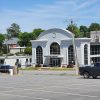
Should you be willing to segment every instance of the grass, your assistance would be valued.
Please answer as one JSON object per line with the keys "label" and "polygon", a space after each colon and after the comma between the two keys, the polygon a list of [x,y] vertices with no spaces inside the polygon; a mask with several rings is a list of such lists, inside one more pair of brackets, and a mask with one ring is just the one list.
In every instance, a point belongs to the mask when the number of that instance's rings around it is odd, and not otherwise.
{"label": "grass", "polygon": [[76,70],[73,68],[67,68],[55,67],[25,67],[27,68],[22,68],[19,70],[45,70],[58,71],[63,71],[70,70],[68,71],[72,70]]}

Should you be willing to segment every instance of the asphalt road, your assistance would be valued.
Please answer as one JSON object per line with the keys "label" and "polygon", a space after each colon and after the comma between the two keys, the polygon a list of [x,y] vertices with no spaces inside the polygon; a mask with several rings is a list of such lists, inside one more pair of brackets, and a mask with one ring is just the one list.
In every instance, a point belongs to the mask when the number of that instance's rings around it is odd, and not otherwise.
{"label": "asphalt road", "polygon": [[0,100],[100,100],[100,79],[84,79],[80,76],[75,76],[74,73],[76,72],[58,71],[25,71],[24,70],[23,75],[21,71],[20,74],[20,75],[13,76],[2,74],[0,74]]}

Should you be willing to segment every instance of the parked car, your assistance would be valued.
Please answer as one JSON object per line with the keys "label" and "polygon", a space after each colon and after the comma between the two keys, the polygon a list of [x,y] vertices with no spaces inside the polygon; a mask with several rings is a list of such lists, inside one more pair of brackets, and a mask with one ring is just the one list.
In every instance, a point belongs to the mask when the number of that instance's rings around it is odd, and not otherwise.
{"label": "parked car", "polygon": [[83,76],[85,78],[90,78],[91,75],[93,78],[97,78],[97,76],[100,76],[100,61],[99,63],[95,63],[92,65],[88,65],[81,67],[83,66],[79,67],[79,74]]}
{"label": "parked car", "polygon": [[0,72],[3,73],[10,73],[10,69],[13,69],[13,67],[9,65],[1,65],[0,68]]}

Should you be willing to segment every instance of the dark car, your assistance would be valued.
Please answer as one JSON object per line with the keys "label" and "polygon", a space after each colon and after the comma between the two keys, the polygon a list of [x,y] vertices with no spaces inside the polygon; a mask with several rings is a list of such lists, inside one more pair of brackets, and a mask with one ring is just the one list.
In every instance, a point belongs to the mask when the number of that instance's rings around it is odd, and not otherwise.
{"label": "dark car", "polygon": [[97,78],[97,76],[100,76],[100,62],[96,63],[92,64],[94,65],[87,65],[83,67],[79,67],[79,74],[83,76],[85,78],[89,78],[91,75],[93,78]]}
{"label": "dark car", "polygon": [[0,72],[3,73],[10,73],[10,69],[14,68],[13,67],[9,65],[1,65],[0,68]]}

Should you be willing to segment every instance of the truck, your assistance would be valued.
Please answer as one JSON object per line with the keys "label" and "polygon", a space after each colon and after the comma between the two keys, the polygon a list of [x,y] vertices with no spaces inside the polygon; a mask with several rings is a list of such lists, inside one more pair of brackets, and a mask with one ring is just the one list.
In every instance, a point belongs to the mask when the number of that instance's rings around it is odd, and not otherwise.
{"label": "truck", "polygon": [[96,79],[99,75],[100,77],[100,62],[96,62],[98,63],[94,63],[91,65],[87,65],[79,67],[79,74],[85,78],[90,78],[92,75],[92,78]]}

